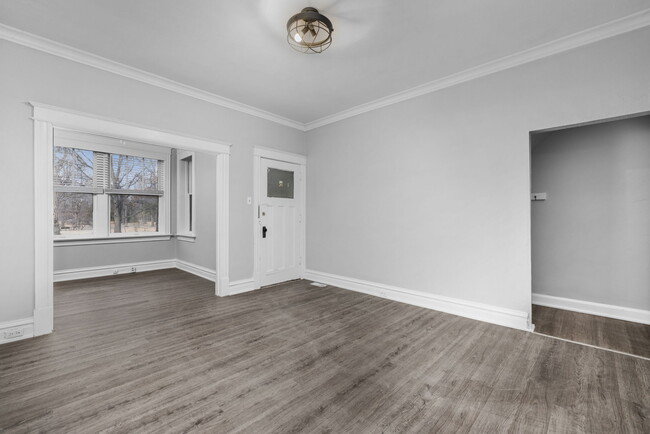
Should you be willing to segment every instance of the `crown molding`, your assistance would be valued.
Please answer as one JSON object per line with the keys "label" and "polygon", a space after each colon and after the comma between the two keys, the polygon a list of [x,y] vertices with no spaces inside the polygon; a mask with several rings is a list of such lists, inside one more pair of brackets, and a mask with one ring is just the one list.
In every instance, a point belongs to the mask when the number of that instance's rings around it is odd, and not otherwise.
{"label": "crown molding", "polygon": [[308,131],[371,111],[466,82],[498,72],[574,49],[609,38],[630,32],[650,25],[650,9],[645,9],[639,12],[557,39],[553,41],[488,62],[415,87],[380,98],[304,124],[305,130]]}
{"label": "crown molding", "polygon": [[0,38],[18,44],[82,64],[132,79],[157,87],[230,109],[296,129],[304,131],[304,124],[249,105],[244,104],[228,98],[190,86],[135,68],[108,59],[79,49],[8,26],[0,23]]}
{"label": "crown molding", "polygon": [[638,12],[537,46],[529,49],[512,54],[388,96],[384,97],[305,123],[297,121],[193,87],[135,68],[14,28],[0,23],[0,38],[15,43],[89,66],[174,92],[303,131],[308,131],[358,115],[489,75],[606,39],[627,33],[650,25],[650,8]]}

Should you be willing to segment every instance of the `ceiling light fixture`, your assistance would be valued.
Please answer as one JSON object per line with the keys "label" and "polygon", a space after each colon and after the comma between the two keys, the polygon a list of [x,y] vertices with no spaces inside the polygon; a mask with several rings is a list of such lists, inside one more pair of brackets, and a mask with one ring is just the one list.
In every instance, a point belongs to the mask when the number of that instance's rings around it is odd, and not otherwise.
{"label": "ceiling light fixture", "polygon": [[309,54],[322,52],[330,46],[332,42],[332,35],[333,29],[331,21],[326,17],[318,12],[318,10],[312,7],[306,7],[299,13],[291,17],[287,23],[287,41],[291,47],[300,52]]}

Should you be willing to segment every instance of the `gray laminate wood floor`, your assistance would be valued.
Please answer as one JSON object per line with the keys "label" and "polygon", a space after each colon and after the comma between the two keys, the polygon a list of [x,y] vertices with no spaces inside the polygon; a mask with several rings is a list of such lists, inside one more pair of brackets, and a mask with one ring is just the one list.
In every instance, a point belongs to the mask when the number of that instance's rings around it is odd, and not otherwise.
{"label": "gray laminate wood floor", "polygon": [[0,346],[0,432],[251,432],[352,432],[356,433],[403,432],[565,432],[580,433],[650,432],[650,361],[640,359],[330,287],[317,288],[302,280],[242,295],[216,298],[211,283],[176,269],[56,284],[54,334]]}
{"label": "gray laminate wood floor", "polygon": [[588,344],[645,357],[650,359],[650,325],[631,322],[537,305],[533,305],[532,316],[536,332],[543,334]]}

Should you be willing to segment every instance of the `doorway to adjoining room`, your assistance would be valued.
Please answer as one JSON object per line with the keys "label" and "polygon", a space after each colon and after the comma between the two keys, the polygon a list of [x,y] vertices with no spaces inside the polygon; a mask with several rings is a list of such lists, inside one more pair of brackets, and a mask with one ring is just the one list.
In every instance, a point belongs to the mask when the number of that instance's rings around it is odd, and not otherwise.
{"label": "doorway to adjoining room", "polygon": [[567,340],[650,358],[650,115],[635,117],[531,134],[531,184],[533,321],[536,332]]}

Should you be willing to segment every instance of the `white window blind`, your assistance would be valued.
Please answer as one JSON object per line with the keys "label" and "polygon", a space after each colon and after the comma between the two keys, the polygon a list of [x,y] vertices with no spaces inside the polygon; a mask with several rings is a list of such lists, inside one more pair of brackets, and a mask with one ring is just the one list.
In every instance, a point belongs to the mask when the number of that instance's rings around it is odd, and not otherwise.
{"label": "white window blind", "polygon": [[162,195],[164,190],[160,187],[164,184],[164,161],[149,158],[118,154],[111,154],[110,159],[110,186],[109,193],[122,194]]}
{"label": "white window blind", "polygon": [[160,148],[149,145],[136,144],[121,140],[67,131],[55,131],[55,142],[53,163],[54,191],[54,232],[56,237],[78,236],[91,237],[125,236],[146,233],[168,232],[167,225],[169,209],[169,203],[166,193],[168,185],[165,175],[169,160],[169,149],[162,153]]}
{"label": "white window blind", "polygon": [[98,173],[96,161],[95,152],[87,150],[56,146],[54,150],[53,182],[55,191],[60,192],[101,193],[103,186],[98,183],[94,176]]}

